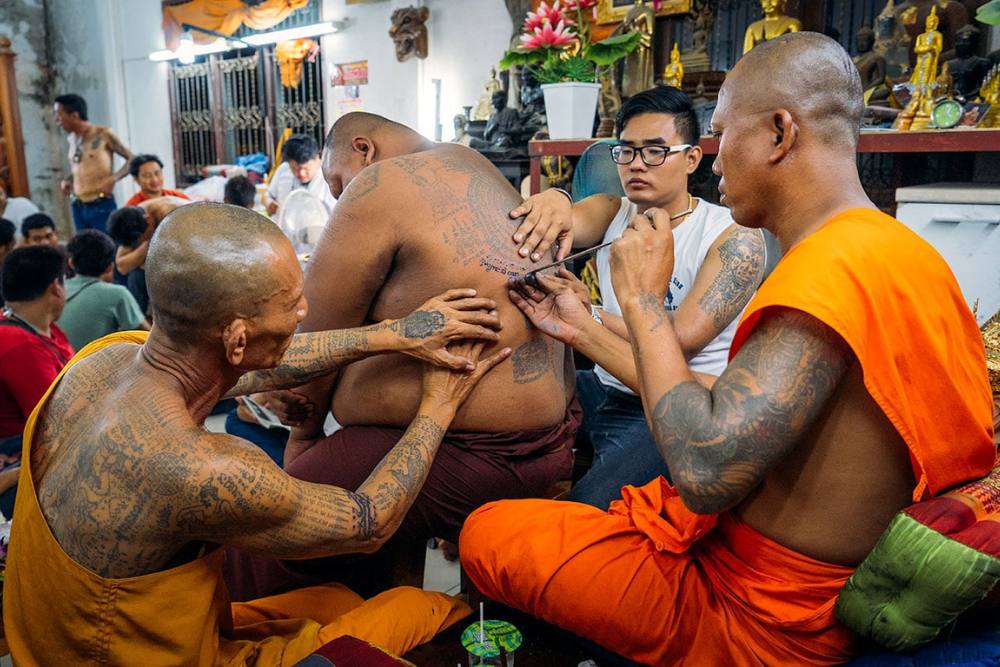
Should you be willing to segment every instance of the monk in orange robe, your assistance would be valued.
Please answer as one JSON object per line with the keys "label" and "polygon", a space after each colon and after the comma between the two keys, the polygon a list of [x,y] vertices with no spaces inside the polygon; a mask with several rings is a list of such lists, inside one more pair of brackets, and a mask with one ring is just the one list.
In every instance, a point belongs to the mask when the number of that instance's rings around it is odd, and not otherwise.
{"label": "monk in orange robe", "polygon": [[[926,242],[873,205],[862,188],[855,160],[862,105],[861,82],[848,54],[833,40],[815,33],[796,33],[767,42],[747,53],[726,78],[711,125],[721,144],[714,165],[723,198],[739,224],[775,232],[786,254],[746,310],[732,346],[729,366],[710,390],[692,378],[663,302],[673,265],[672,227],[665,212],[636,217],[611,252],[612,276],[633,346],[646,416],[676,486],[659,478],[642,487],[626,487],[607,513],[573,503],[531,500],[487,504],[468,518],[459,541],[463,567],[485,595],[543,618],[633,660],[649,665],[822,665],[843,662],[857,650],[853,635],[835,619],[833,608],[839,590],[901,507],[987,473],[993,465],[991,401],[982,342],[972,315],[947,264]],[[522,285],[520,293],[538,301],[553,297]]]}
{"label": "monk in orange robe", "polygon": [[[443,435],[466,396],[487,371],[510,354],[506,348],[480,361],[481,346],[496,338],[495,304],[467,290],[454,290],[429,301],[408,317],[363,328],[293,335],[306,312],[302,273],[291,244],[269,220],[243,208],[217,204],[191,204],[168,215],[153,237],[146,262],[155,323],[150,334],[122,333],[94,342],[72,360],[35,409],[26,428],[20,488],[8,558],[3,609],[6,637],[15,663],[25,665],[290,665],[340,634],[350,633],[402,653],[469,612],[466,605],[447,597],[404,588],[372,601],[375,619],[364,624],[360,598],[339,586],[323,586],[231,607],[221,575],[224,544],[286,558],[304,558],[378,549],[398,527],[424,482]],[[425,360],[422,401],[409,429],[357,490],[302,482],[284,474],[261,449],[230,435],[205,432],[202,422],[221,397],[298,385],[358,358],[396,350]],[[400,607],[419,620],[415,628],[399,618]]]}

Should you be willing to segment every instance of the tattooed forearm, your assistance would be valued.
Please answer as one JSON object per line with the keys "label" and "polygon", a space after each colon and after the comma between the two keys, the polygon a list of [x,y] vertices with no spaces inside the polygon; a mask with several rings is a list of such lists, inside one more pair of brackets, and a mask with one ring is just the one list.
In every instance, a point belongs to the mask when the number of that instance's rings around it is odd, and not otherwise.
{"label": "tattooed forearm", "polygon": [[851,357],[846,344],[830,329],[803,313],[789,312],[773,316],[759,327],[710,391],[694,381],[681,382],[664,393],[656,403],[649,420],[656,441],[686,506],[699,513],[716,513],[732,507],[748,495],[775,464],[787,455],[818,417],[843,376]]}
{"label": "tattooed forearm", "polygon": [[663,323],[667,316],[667,312],[662,299],[650,292],[643,292],[639,297],[639,304],[643,311],[653,317],[649,327],[649,331],[653,331],[659,328]]}
{"label": "tattooed forearm", "polygon": [[719,246],[718,251],[721,261],[721,268],[712,283],[698,302],[702,310],[711,316],[717,329],[721,331],[735,319],[747,304],[762,280],[764,267],[764,243],[760,232],[754,229],[738,228]]}

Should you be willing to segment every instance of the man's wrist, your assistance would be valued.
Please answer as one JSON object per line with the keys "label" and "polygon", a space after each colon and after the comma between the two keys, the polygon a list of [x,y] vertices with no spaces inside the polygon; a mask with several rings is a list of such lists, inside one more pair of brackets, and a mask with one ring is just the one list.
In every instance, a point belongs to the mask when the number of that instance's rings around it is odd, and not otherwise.
{"label": "man's wrist", "polygon": [[447,430],[455,416],[457,412],[458,407],[453,399],[439,396],[432,394],[423,394],[418,411],[418,415],[426,416],[439,425],[442,429]]}
{"label": "man's wrist", "polygon": [[550,187],[549,190],[557,192],[565,196],[571,206],[575,203],[572,196],[567,190],[561,188],[555,187]]}

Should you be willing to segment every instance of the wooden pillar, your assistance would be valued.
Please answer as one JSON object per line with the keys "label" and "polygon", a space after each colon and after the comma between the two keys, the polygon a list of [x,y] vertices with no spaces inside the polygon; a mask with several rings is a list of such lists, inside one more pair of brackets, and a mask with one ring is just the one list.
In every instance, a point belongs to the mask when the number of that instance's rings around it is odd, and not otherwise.
{"label": "wooden pillar", "polygon": [[0,39],[0,128],[4,158],[2,162],[7,167],[6,184],[9,195],[30,198],[30,191],[28,183],[21,123],[16,85],[14,61],[16,56],[12,50],[10,40],[4,37]]}

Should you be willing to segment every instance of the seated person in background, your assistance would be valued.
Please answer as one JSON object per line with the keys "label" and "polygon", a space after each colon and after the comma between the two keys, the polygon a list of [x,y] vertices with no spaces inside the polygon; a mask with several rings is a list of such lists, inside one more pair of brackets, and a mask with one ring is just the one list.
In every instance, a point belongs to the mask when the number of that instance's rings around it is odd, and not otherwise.
{"label": "seated person in background", "polygon": [[59,235],[54,222],[51,217],[44,213],[36,213],[25,217],[21,224],[22,243],[27,246],[36,245],[47,245],[51,247],[58,247],[59,243]]}
{"label": "seated person in background", "polygon": [[4,218],[0,218],[0,268],[8,254],[16,247],[16,225],[11,221]]}
{"label": "seated person in background", "polygon": [[253,211],[256,198],[256,188],[246,175],[238,175],[229,178],[225,184],[224,193],[224,203],[242,207]]}
{"label": "seated person in background", "polygon": [[66,281],[66,304],[57,323],[65,333],[75,349],[80,350],[87,344],[110,333],[133,329],[149,330],[149,324],[132,294],[124,286],[112,284],[115,250],[115,244],[108,235],[97,230],[84,230],[72,238],[68,244],[69,262],[76,275]]}
{"label": "seated person in background", "polygon": [[0,276],[0,290],[6,303],[0,317],[0,459],[3,469],[0,474],[0,509],[8,519],[12,511],[17,474],[10,466],[20,459],[22,434],[28,417],[51,383],[74,353],[74,348],[55,322],[59,318],[65,303],[65,260],[60,250],[45,245],[14,249],[4,262]]}
{"label": "seated person in background", "polygon": [[138,206],[125,207],[112,213],[108,221],[108,233],[116,244],[115,264],[118,271],[126,277],[126,284],[144,314],[149,315],[149,298],[145,280],[144,265],[149,246],[149,241],[159,223],[177,207],[191,202],[175,197],[161,197],[156,199],[146,201]]}
{"label": "seated person in background", "polygon": [[[496,303],[503,327],[496,345],[513,348],[513,355],[479,385],[458,414],[429,473],[427,483],[400,527],[399,539],[413,543],[436,537],[454,541],[467,514],[488,500],[510,497],[538,497],[570,473],[578,414],[569,411],[572,394],[572,366],[563,345],[534,329],[506,297],[508,273],[529,271],[530,262],[520,258],[510,240],[515,224],[506,215],[521,199],[501,173],[480,154],[462,145],[430,142],[411,129],[377,115],[358,112],[343,115],[328,133],[323,172],[339,203],[307,268],[306,293],[311,306],[302,331],[361,325],[401,316],[430,296],[454,285],[467,285]],[[398,355],[362,360],[300,389],[317,408],[292,434],[285,451],[286,471],[303,480],[354,487],[370,475],[384,455],[398,442],[419,406],[421,379],[419,366]],[[228,580],[236,584],[236,600],[306,583],[371,573],[366,584],[378,587],[386,572],[354,562],[266,563],[247,554],[235,554]],[[322,425],[329,408],[343,428],[324,439]],[[440,319],[429,319],[412,329],[414,335],[430,335],[442,326]]]}
{"label": "seated person in background", "polygon": [[129,172],[141,190],[132,196],[125,204],[126,207],[137,206],[145,201],[165,196],[171,196],[186,199],[191,199],[182,191],[164,188],[163,174],[162,169],[163,163],[156,155],[148,154],[134,156],[129,163]]}
{"label": "seated person in background", "polygon": [[[4,218],[0,218],[0,270],[6,258],[16,245],[16,228],[13,222]],[[0,308],[4,305],[2,292],[0,292]]]}
{"label": "seated person in background", "polygon": [[[688,195],[688,179],[701,162],[698,121],[689,97],[674,87],[660,86],[635,95],[623,104],[617,119],[618,144],[610,149],[627,197],[595,195],[573,205],[563,192],[552,190],[532,197],[511,213],[512,218],[527,215],[514,237],[525,242],[520,252],[541,260],[558,233],[564,255],[571,246],[585,248],[619,238],[635,215],[656,207],[676,216],[693,207],[693,213],[673,221],[676,260],[664,303],[691,371],[708,386],[725,370],[738,317],[763,279],[764,247],[761,231],[737,226],[727,209]],[[610,249],[605,247],[595,255],[604,307],[591,309],[574,296],[574,287],[583,295],[588,290],[566,270],[558,277],[540,278],[540,292],[523,283],[511,297],[539,329],[569,345],[596,363],[595,369],[577,371],[576,389],[584,414],[582,429],[594,447],[594,464],[573,488],[568,498],[606,510],[625,484],[642,485],[660,475],[671,478],[646,422],[638,392],[638,377],[626,328],[612,283],[609,263]]]}
{"label": "seated person in background", "polygon": [[[91,346],[52,388],[25,428],[25,498],[17,510],[4,593],[4,630],[14,660],[22,664],[81,664],[95,660],[112,664],[227,664],[290,665],[332,638],[324,625],[338,617],[338,588],[322,587],[248,605],[230,606],[220,575],[223,551],[215,545],[231,545],[291,558],[375,550],[394,532],[422,485],[445,432],[471,388],[511,352],[506,348],[480,361],[481,341],[457,342],[456,329],[490,339],[500,322],[488,312],[495,304],[466,289],[432,300],[407,318],[360,329],[293,335],[307,310],[302,274],[290,243],[268,219],[243,209],[217,204],[194,204],[173,213],[152,239],[147,263],[155,317],[151,333],[116,333]],[[358,358],[399,351],[424,360],[419,406],[405,434],[357,489],[311,484],[287,476],[256,448],[230,435],[206,432],[203,420],[223,395],[294,386]],[[444,595],[410,592],[410,596],[444,609],[460,606]],[[443,322],[433,334],[420,324],[429,320]],[[484,321],[487,327],[465,329],[467,320]],[[272,621],[240,627],[266,613]],[[441,627],[456,619],[437,616]]]}
{"label": "seated person in background", "polygon": [[611,251],[612,279],[631,339],[645,412],[676,486],[660,478],[640,488],[628,486],[607,513],[576,503],[535,500],[504,501],[483,506],[467,519],[460,541],[463,570],[486,596],[545,619],[644,665],[826,665],[844,662],[861,649],[852,632],[837,621],[833,605],[845,582],[902,507],[988,473],[994,465],[991,398],[982,338],[952,272],[938,253],[915,233],[877,209],[864,192],[857,170],[856,153],[863,103],[860,75],[842,46],[825,35],[801,31],[764,42],[745,55],[726,76],[711,123],[720,147],[714,166],[725,202],[740,225],[772,231],[786,253],[749,305],[733,340],[730,364],[710,389],[696,381],[663,300],[675,263],[674,235],[666,211],[655,208],[637,217]]}
{"label": "seated person in background", "polygon": [[328,212],[332,212],[336,203],[336,198],[332,194],[323,176],[319,144],[311,135],[296,134],[289,137],[284,143],[282,149],[283,162],[276,170],[268,185],[265,198],[265,205],[268,215],[275,216],[284,200],[293,190],[305,188],[324,205]]}
{"label": "seated person in background", "polygon": [[24,218],[39,211],[38,207],[29,199],[22,197],[9,197],[4,185],[0,184],[0,217],[11,221],[15,226],[19,226],[22,222]]}

